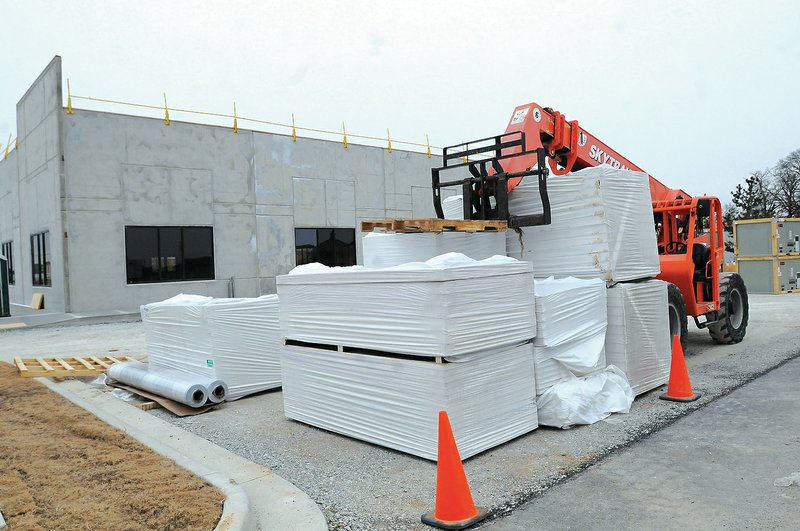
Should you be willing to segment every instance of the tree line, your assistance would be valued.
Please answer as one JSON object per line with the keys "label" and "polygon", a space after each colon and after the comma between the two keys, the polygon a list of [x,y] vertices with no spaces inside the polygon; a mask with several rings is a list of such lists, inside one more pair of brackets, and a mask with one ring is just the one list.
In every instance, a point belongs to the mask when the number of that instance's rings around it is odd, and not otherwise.
{"label": "tree line", "polygon": [[732,193],[732,203],[726,204],[723,210],[723,220],[726,230],[731,230],[734,220],[779,217],[800,217],[800,148],[778,161],[773,167],[751,172],[743,184],[738,184]]}

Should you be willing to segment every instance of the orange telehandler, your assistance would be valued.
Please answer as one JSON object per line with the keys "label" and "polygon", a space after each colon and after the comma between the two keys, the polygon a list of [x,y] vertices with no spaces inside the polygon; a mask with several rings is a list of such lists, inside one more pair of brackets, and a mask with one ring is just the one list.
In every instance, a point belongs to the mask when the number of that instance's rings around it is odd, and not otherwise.
{"label": "orange telehandler", "polygon": [[[547,191],[548,174],[561,175],[588,167],[607,164],[615,168],[645,172],[582,128],[577,120],[569,121],[559,112],[531,103],[518,106],[512,114],[505,133],[444,148],[442,166],[432,169],[434,206],[438,217],[443,218],[441,188],[460,185],[463,194],[464,219],[507,220],[511,229],[551,223],[550,203]],[[687,314],[692,316],[698,328],[707,328],[713,340],[719,343],[738,343],[745,337],[749,309],[746,287],[738,273],[721,273],[724,257],[724,236],[721,205],[718,198],[707,196],[692,197],[683,190],[670,188],[649,175],[652,205],[661,272],[657,278],[668,282],[669,322],[671,335],[679,335],[684,346],[687,332]],[[541,215],[512,216],[508,210],[508,196],[524,177],[536,176],[543,207]],[[448,181],[441,181],[442,172],[459,168],[469,170],[469,177]]]}

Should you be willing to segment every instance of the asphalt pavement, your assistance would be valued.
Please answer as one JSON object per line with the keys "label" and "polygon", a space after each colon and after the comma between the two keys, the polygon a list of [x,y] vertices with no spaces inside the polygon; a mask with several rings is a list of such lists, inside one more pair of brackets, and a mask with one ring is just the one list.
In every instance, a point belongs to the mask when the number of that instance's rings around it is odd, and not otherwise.
{"label": "asphalt pavement", "polygon": [[613,455],[514,511],[510,516],[487,524],[483,528],[495,531],[529,530],[648,529],[798,529],[800,525],[800,388],[800,359],[795,359],[624,450]]}

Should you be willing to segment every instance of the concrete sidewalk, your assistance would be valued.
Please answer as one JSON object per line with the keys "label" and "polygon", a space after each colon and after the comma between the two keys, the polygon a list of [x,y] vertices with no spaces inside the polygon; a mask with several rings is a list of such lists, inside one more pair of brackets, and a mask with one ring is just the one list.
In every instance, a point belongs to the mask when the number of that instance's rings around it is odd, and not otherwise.
{"label": "concrete sidewalk", "polygon": [[800,485],[776,486],[791,482],[791,474],[800,473],[800,389],[800,359],[795,359],[625,450],[611,456],[567,482],[550,490],[504,519],[489,523],[482,528],[495,530],[576,529],[797,529],[800,506]]}
{"label": "concrete sidewalk", "polygon": [[323,531],[328,529],[324,516],[316,504],[302,491],[267,468],[251,462],[199,437],[167,423],[116,398],[76,380],[56,382],[46,378],[37,378],[40,382],[77,405],[89,411],[108,424],[130,435],[223,491],[226,496],[223,514],[217,527],[219,531],[246,530],[316,530]]}

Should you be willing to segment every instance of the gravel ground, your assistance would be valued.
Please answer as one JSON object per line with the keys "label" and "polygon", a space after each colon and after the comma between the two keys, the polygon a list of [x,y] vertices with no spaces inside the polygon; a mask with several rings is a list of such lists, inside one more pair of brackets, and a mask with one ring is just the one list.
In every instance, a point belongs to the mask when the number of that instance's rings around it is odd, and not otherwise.
{"label": "gravel ground", "polygon": [[[557,483],[599,461],[614,450],[625,447],[789,360],[800,356],[800,322],[797,318],[800,294],[780,296],[751,295],[751,322],[744,343],[724,347],[712,343],[706,332],[690,328],[687,362],[695,389],[704,395],[697,403],[681,404],[657,400],[660,389],[638,397],[628,415],[616,415],[604,422],[565,431],[541,428],[464,462],[476,503],[489,508],[494,516],[503,515]],[[195,417],[177,418],[162,409],[151,413],[271,469],[304,490],[320,505],[332,529],[425,529],[418,517],[433,507],[436,464],[285,419],[280,390],[248,397]],[[0,332],[0,359],[10,359],[10,349],[28,356],[54,354],[69,355],[115,349],[132,357],[145,352],[141,323],[114,324]]]}

